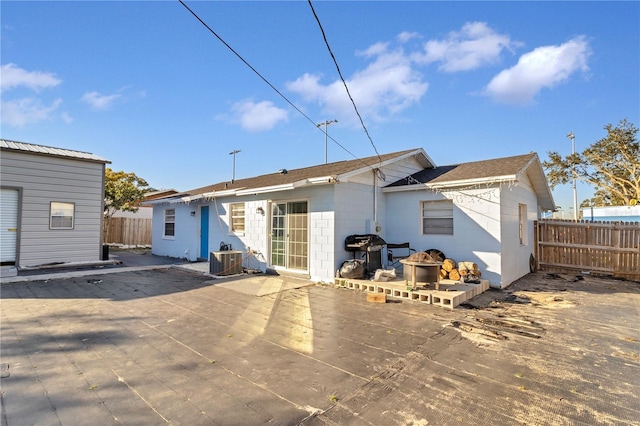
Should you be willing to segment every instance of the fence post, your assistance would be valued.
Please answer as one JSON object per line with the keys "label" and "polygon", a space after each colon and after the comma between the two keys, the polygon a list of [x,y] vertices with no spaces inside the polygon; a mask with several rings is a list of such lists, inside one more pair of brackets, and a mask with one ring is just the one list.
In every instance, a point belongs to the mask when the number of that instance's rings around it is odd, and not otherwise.
{"label": "fence post", "polygon": [[534,258],[535,268],[536,272],[538,270],[539,260],[539,255],[540,257],[539,250],[538,231],[538,227],[539,223],[538,220],[534,220]]}
{"label": "fence post", "polygon": [[621,254],[620,247],[620,234],[621,230],[620,226],[616,223],[613,227],[612,232],[612,239],[613,261],[613,270],[614,274],[620,270],[620,258]]}

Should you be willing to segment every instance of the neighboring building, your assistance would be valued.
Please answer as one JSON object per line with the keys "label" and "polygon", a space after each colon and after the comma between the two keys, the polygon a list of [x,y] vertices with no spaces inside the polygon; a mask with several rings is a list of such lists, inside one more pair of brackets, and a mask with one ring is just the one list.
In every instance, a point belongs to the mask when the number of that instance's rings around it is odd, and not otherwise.
{"label": "neighboring building", "polygon": [[315,281],[331,281],[343,261],[353,257],[353,253],[345,251],[344,240],[353,234],[378,234],[389,243],[409,242],[417,250],[438,249],[453,259],[476,262],[493,287],[504,287],[529,272],[529,257],[534,251],[533,221],[540,217],[543,210],[553,210],[555,206],[538,157],[534,154],[437,168],[422,148],[383,155],[287,171],[283,169],[276,173],[203,187],[148,202],[154,207],[152,249],[154,254],[191,260],[206,259],[223,245],[242,251],[249,268],[304,275]]}
{"label": "neighboring building", "polygon": [[103,215],[105,166],[109,161],[89,153],[7,140],[0,140],[0,184],[1,188],[0,231],[1,247],[0,254],[2,265],[15,265],[18,269],[45,265],[88,262],[101,260],[102,248],[101,234]]}
{"label": "neighboring building", "polygon": [[583,220],[588,221],[624,222],[640,222],[640,205],[634,206],[620,206],[598,207],[588,207],[582,209],[582,214]]}
{"label": "neighboring building", "polygon": [[117,218],[127,218],[148,219],[152,219],[153,215],[153,207],[150,205],[142,204],[144,202],[173,195],[178,193],[178,191],[171,189],[164,190],[153,191],[146,193],[143,200],[137,205],[138,211],[134,212],[128,211],[124,211],[120,210],[116,211],[112,217]]}
{"label": "neighboring building", "polygon": [[109,218],[105,218],[104,225],[105,229],[103,235],[104,242],[110,245],[139,246],[151,246],[152,240],[152,229],[153,207],[144,203],[144,202],[175,194],[179,191],[171,189],[165,190],[154,191],[146,193],[143,199],[135,205],[138,209],[136,212],[118,210]]}

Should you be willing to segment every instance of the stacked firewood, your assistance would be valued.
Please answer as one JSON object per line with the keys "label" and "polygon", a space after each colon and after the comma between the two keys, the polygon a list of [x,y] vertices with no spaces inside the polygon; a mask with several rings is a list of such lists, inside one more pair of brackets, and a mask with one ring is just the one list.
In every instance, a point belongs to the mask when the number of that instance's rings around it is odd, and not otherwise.
{"label": "stacked firewood", "polygon": [[440,279],[448,279],[458,281],[462,278],[465,282],[480,279],[481,273],[476,263],[468,261],[457,262],[453,259],[448,258],[444,260],[439,273]]}

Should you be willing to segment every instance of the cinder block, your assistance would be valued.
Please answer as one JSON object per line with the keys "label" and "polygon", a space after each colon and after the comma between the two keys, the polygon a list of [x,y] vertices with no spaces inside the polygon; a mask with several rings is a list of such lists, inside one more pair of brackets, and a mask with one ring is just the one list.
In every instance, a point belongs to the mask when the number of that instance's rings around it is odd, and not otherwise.
{"label": "cinder block", "polygon": [[367,293],[367,302],[378,303],[386,303],[386,296],[385,294],[375,293]]}
{"label": "cinder block", "polygon": [[431,294],[425,293],[419,293],[418,296],[419,296],[418,301],[422,303],[429,304],[433,303],[432,302],[432,298]]}
{"label": "cinder block", "polygon": [[441,292],[437,294],[432,294],[432,303],[439,306],[450,309],[454,308],[465,301],[465,292],[457,292],[451,291],[449,292]]}
{"label": "cinder block", "polygon": [[366,285],[366,291],[372,292],[376,292],[376,286],[374,285]]}

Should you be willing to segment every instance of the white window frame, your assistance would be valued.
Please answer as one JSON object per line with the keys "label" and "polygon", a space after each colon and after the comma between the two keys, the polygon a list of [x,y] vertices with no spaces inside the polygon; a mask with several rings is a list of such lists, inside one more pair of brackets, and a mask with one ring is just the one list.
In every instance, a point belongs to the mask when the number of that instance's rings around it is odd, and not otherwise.
{"label": "white window frame", "polygon": [[244,234],[246,227],[246,208],[245,203],[229,203],[229,232],[233,234]]}
{"label": "white window frame", "polygon": [[[453,200],[444,199],[446,200],[433,200],[423,201],[420,203],[421,213],[421,222],[420,226],[422,235],[454,235],[454,229]],[[432,226],[427,226],[428,222],[432,222]]]}
{"label": "white window frame", "polygon": [[[52,230],[69,230],[74,229],[75,221],[75,203],[70,202],[50,201],[50,221],[49,228]],[[70,218],[70,225],[63,224],[64,218]]]}
{"label": "white window frame", "polygon": [[[176,211],[174,207],[173,209],[164,209],[163,235],[163,239],[174,239],[175,236]],[[167,224],[173,224],[172,234],[167,233]]]}
{"label": "white window frame", "polygon": [[519,227],[519,239],[520,245],[526,246],[528,243],[528,232],[527,209],[527,204],[518,204],[518,209],[519,221],[518,219]]}

